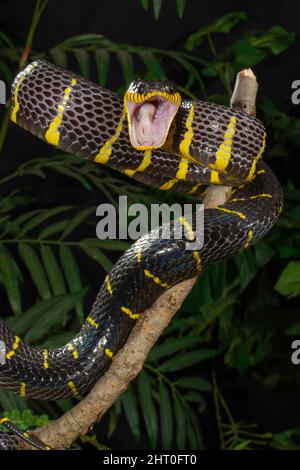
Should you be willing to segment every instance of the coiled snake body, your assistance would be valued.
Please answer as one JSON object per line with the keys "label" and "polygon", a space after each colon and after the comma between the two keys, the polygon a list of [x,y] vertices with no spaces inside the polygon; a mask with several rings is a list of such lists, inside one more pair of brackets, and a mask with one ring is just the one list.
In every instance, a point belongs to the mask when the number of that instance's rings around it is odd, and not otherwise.
{"label": "coiled snake body", "polygon": [[[205,210],[204,245],[200,250],[186,250],[184,239],[154,239],[149,234],[140,239],[121,257],[105,280],[86,320],[78,334],[65,346],[48,350],[30,346],[12,333],[0,319],[0,339],[5,347],[5,360],[0,366],[0,386],[26,397],[45,399],[56,399],[86,393],[109,366],[113,356],[124,344],[139,315],[168,287],[193,276],[226,257],[235,255],[265,235],[278,219],[283,203],[280,185],[271,170],[260,159],[264,151],[266,134],[260,121],[247,114],[215,104],[198,101],[181,101],[180,95],[169,82],[134,82],[127,92],[123,102],[117,95],[81,77],[44,61],[35,61],[17,76],[13,85],[11,120],[56,147],[103,164],[138,180],[160,189],[189,193],[199,197],[208,184],[221,184],[235,187],[230,198],[223,206]],[[0,433],[0,448],[12,445],[7,436]],[[188,227],[192,234],[196,224],[192,221]],[[189,224],[182,218],[182,226]]]}

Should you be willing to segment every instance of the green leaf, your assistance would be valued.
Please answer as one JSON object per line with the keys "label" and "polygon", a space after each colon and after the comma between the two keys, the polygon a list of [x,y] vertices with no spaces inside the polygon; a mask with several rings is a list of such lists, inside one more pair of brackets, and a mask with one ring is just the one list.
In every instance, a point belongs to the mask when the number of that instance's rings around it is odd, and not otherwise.
{"label": "green leaf", "polygon": [[[82,287],[79,270],[76,262],[72,252],[69,247],[65,246],[66,245],[61,245],[59,250],[61,263],[62,265],[67,284],[71,293],[75,293],[81,291]],[[82,299],[75,304],[76,311],[81,324],[84,319],[83,304]]]}
{"label": "green leaf", "polygon": [[18,248],[19,254],[27,268],[36,287],[38,292],[43,300],[49,299],[51,296],[49,285],[47,280],[45,272],[41,263],[33,248],[27,244],[23,243],[19,243]]}
{"label": "green leaf", "polygon": [[91,436],[84,435],[80,436],[80,439],[82,443],[88,443],[93,446],[98,450],[110,450],[110,448],[101,443],[98,442],[97,437],[95,434]]}
{"label": "green leaf", "polygon": [[299,442],[300,436],[300,428],[293,428],[288,430],[274,434],[272,439],[271,446],[276,449],[285,450],[300,450],[300,446]]}
{"label": "green leaf", "polygon": [[2,282],[5,288],[8,299],[12,309],[15,314],[20,314],[22,310],[21,303],[21,296],[20,291],[19,280],[14,261],[8,250],[0,243],[0,270],[2,277]]}
{"label": "green leaf", "polygon": [[[263,360],[266,355],[267,351],[267,341],[260,338],[259,340],[253,335],[246,338],[240,338],[233,340],[233,348],[229,354],[228,352],[225,361],[236,368],[243,374],[249,367],[252,367],[259,362]],[[235,341],[236,345],[234,345]]]}
{"label": "green leaf", "polygon": [[110,272],[113,266],[113,264],[108,258],[102,251],[98,249],[93,247],[84,241],[82,241],[79,246],[86,254],[99,263],[106,272]]}
{"label": "green leaf", "polygon": [[13,75],[10,70],[9,68],[4,61],[0,60],[0,76],[5,79],[5,80],[7,83],[11,83],[13,80]]}
{"label": "green leaf", "polygon": [[136,398],[133,392],[132,387],[129,387],[126,391],[121,397],[121,401],[123,405],[126,417],[133,435],[138,442],[140,441],[141,435],[139,415],[138,411],[137,402]]}
{"label": "green leaf", "polygon": [[40,347],[45,348],[50,348],[61,347],[68,343],[74,338],[74,332],[72,331],[70,332],[66,332],[53,334],[46,338],[40,345]]}
{"label": "green leaf", "polygon": [[171,406],[172,400],[171,402],[171,397],[165,385],[160,380],[159,385],[159,400],[160,412],[161,432],[163,448],[168,450],[172,448],[173,428],[173,415]]}
{"label": "green leaf", "polygon": [[[266,96],[263,96],[260,105],[264,112],[266,116],[269,120],[271,125],[276,129],[287,129],[291,124],[289,116],[279,110],[279,109],[276,105],[273,100]],[[296,196],[298,192],[297,190],[295,196]]]}
{"label": "green leaf", "polygon": [[299,249],[296,248],[292,246],[286,245],[280,245],[279,247],[278,245],[278,250],[280,257],[280,258],[284,259],[293,258],[298,258],[300,253]]}
{"label": "green leaf", "polygon": [[48,246],[42,244],[41,250],[41,254],[45,270],[46,270],[47,274],[52,290],[54,296],[57,296],[66,293],[66,289],[64,279],[57,261],[53,253],[52,249]]}
{"label": "green leaf", "polygon": [[143,8],[145,9],[143,10],[148,10],[149,4],[149,0],[140,0]]}
{"label": "green leaf", "polygon": [[11,392],[4,390],[0,390],[0,401],[3,410],[17,409],[21,411],[27,408],[26,400],[16,395]]}
{"label": "green leaf", "polygon": [[46,239],[57,233],[61,232],[67,227],[71,224],[69,219],[55,223],[51,224],[46,227],[40,231],[38,238],[41,240]]}
{"label": "green leaf", "polygon": [[109,412],[109,417],[108,434],[108,438],[110,438],[116,430],[119,418],[121,414],[121,401],[119,400],[117,400],[111,408]]}
{"label": "green leaf", "polygon": [[64,69],[68,68],[67,55],[65,52],[65,51],[58,47],[56,47],[49,50],[55,64]]}
{"label": "green leaf", "polygon": [[235,445],[232,450],[243,450],[247,449],[247,448],[252,442],[252,440],[245,440]]}
{"label": "green leaf", "polygon": [[20,238],[28,232],[39,225],[55,215],[60,214],[58,213],[64,212],[72,208],[72,206],[63,206],[59,207],[56,207],[52,209],[48,209],[40,211],[41,212],[34,216],[23,226],[21,233],[20,233],[18,238]]}
{"label": "green leaf", "polygon": [[40,427],[49,423],[50,421],[49,417],[45,414],[41,415],[33,415],[31,409],[26,409],[22,411],[18,409],[12,409],[5,411],[5,415],[17,426],[22,430],[26,430],[32,428]]}
{"label": "green leaf", "polygon": [[195,285],[190,294],[186,299],[184,303],[184,307],[189,313],[194,314],[196,308],[209,304],[213,303],[215,300],[211,291],[211,285],[208,271],[205,271],[197,280]]}
{"label": "green leaf", "polygon": [[154,16],[156,20],[159,18],[160,13],[162,4],[162,0],[153,0],[153,6]]}
{"label": "green leaf", "polygon": [[14,45],[10,38],[2,31],[0,31],[0,37],[1,45],[3,45],[9,47],[10,49],[14,49],[15,46]]}
{"label": "green leaf", "polygon": [[44,336],[49,334],[50,331],[54,328],[61,327],[65,323],[67,314],[73,309],[78,301],[84,294],[87,291],[85,290],[81,292],[76,294],[67,294],[63,296],[58,297],[54,298],[59,301],[53,310],[49,310],[34,323],[31,323],[31,326],[27,332],[24,337],[25,341],[32,342],[40,341]]}
{"label": "green leaf", "polygon": [[166,79],[166,75],[164,70],[160,62],[155,56],[152,52],[145,50],[139,50],[141,51],[137,51],[137,55],[142,62],[144,63],[147,68],[149,72],[149,78],[155,80],[162,79]]}
{"label": "green leaf", "polygon": [[180,370],[190,367],[207,359],[214,357],[217,353],[217,351],[212,349],[202,349],[200,350],[186,353],[178,357],[177,356],[164,362],[159,368],[160,372],[167,373],[174,372]]}
{"label": "green leaf", "polygon": [[275,290],[281,294],[289,298],[298,296],[300,293],[300,261],[290,261],[287,265],[282,272],[275,286]]}
{"label": "green leaf", "polygon": [[[29,204],[34,201],[34,198],[32,198],[28,196],[20,194],[21,192],[21,188],[17,188],[8,195],[4,197],[1,197],[0,202],[0,207],[1,213],[7,213],[11,214],[13,210],[14,209],[18,207],[25,206]],[[2,224],[2,220],[1,218],[1,222]]]}
{"label": "green leaf", "polygon": [[71,398],[66,398],[68,399],[60,399],[55,401],[55,402],[59,409],[63,411],[65,414],[65,412],[70,410],[74,405],[74,404]]}
{"label": "green leaf", "polygon": [[96,49],[95,52],[95,58],[97,66],[98,76],[99,83],[103,86],[107,85],[106,84],[108,74],[110,55],[109,57],[109,52],[105,49]]}
{"label": "green leaf", "polygon": [[122,251],[122,252],[126,250],[130,247],[130,243],[120,240],[109,240],[111,239],[101,240],[96,238],[92,238],[90,239],[86,239],[82,240],[83,243],[92,248],[105,249],[105,250],[118,251]]}
{"label": "green leaf", "polygon": [[285,334],[293,336],[297,336],[300,335],[300,320],[299,320],[286,328],[284,332]]}
{"label": "green leaf", "polygon": [[177,9],[179,18],[182,18],[184,13],[185,5],[185,0],[176,0],[177,5]]}
{"label": "green leaf", "polygon": [[205,94],[205,85],[201,76],[197,69],[190,61],[185,59],[182,55],[176,52],[171,52],[173,53],[168,54],[174,59],[188,72],[189,76],[188,80],[185,86],[187,89],[193,84],[194,80],[196,80],[200,87],[202,93]]}
{"label": "green leaf", "polygon": [[254,247],[255,258],[259,266],[264,266],[274,257],[276,253],[274,249],[267,243],[263,240],[259,241]]}
{"label": "green leaf", "polygon": [[85,177],[72,169],[70,169],[63,165],[55,165],[54,169],[58,172],[71,178],[78,182],[86,189],[90,191],[92,187]]}
{"label": "green leaf", "polygon": [[295,38],[295,33],[291,33],[286,30],[280,26],[273,26],[272,28],[263,34],[258,38],[252,39],[253,45],[256,47],[261,47],[266,48],[271,50],[273,54],[278,55],[290,46],[294,42]]}
{"label": "green leaf", "polygon": [[194,391],[187,391],[183,396],[183,397],[185,401],[197,403],[199,405],[198,408],[199,412],[202,413],[206,408],[206,403],[205,401],[199,393]]}
{"label": "green leaf", "polygon": [[151,382],[150,377],[148,373],[142,370],[138,377],[138,385],[139,399],[141,406],[146,427],[152,448],[156,448],[157,442],[158,433],[157,412],[152,397]]}
{"label": "green leaf", "polygon": [[186,336],[184,337],[171,339],[165,342],[154,347],[150,352],[148,356],[148,361],[157,361],[157,360],[178,352],[182,351],[187,348],[198,344],[204,340],[200,336]]}
{"label": "green leaf", "polygon": [[213,293],[214,299],[219,299],[225,296],[226,282],[226,262],[222,263],[219,263],[213,266],[209,273],[211,281],[211,285]]}
{"label": "green leaf", "polygon": [[133,67],[133,62],[132,57],[127,51],[123,50],[118,50],[117,53],[117,57],[120,63],[125,83],[125,85],[129,85],[129,84],[133,79],[134,74]]}
{"label": "green leaf", "polygon": [[87,48],[93,45],[98,46],[102,44],[105,38],[103,35],[94,33],[89,33],[91,34],[85,34],[74,36],[68,38],[57,46],[61,49],[66,49],[66,50],[80,47],[84,48],[83,47]]}
{"label": "green leaf", "polygon": [[246,13],[242,11],[238,11],[236,12],[232,12],[220,17],[212,23],[201,28],[196,32],[189,36],[186,43],[186,47],[188,50],[192,50],[203,41],[204,37],[208,34],[217,33],[227,33],[237,24],[241,21],[247,19]]}
{"label": "green leaf", "polygon": [[194,450],[201,449],[203,448],[203,444],[201,428],[199,420],[197,415],[191,408],[187,408],[187,417],[189,418],[190,424],[188,427],[188,437],[191,449]]}
{"label": "green leaf", "polygon": [[40,209],[35,209],[37,210],[30,211],[22,214],[14,219],[14,223],[17,225],[21,225],[24,223],[33,216],[42,212],[41,211]]}
{"label": "green leaf", "polygon": [[289,210],[289,216],[292,220],[297,222],[300,221],[300,204],[299,204],[295,206],[294,206],[290,212]]}
{"label": "green leaf", "polygon": [[74,52],[76,58],[79,64],[80,68],[81,75],[85,78],[88,79],[90,74],[90,57],[87,51],[83,49],[75,49]]}
{"label": "green leaf", "polygon": [[241,290],[245,289],[247,285],[251,282],[257,273],[259,267],[251,252],[252,251],[245,251],[238,256],[234,257],[234,262],[237,266],[239,275],[240,283],[240,288]]}
{"label": "green leaf", "polygon": [[174,393],[173,397],[174,401],[174,413],[176,424],[176,436],[177,448],[180,450],[185,450],[186,440],[186,420],[185,411],[181,402],[181,401]]}
{"label": "green leaf", "polygon": [[[60,318],[59,315],[65,316],[74,306],[80,297],[84,296],[85,290],[83,290],[76,294],[66,294],[36,303],[33,307],[26,311],[22,316],[16,317],[9,317],[6,321],[7,325],[19,335],[23,335],[27,332],[33,331],[36,335],[36,328],[42,327],[42,334],[38,331],[37,337],[41,337],[43,333],[47,334],[48,332],[46,328],[55,324],[62,325],[64,318]],[[58,315],[57,311],[61,312]]]}
{"label": "green leaf", "polygon": [[174,385],[184,389],[191,389],[201,391],[209,391],[211,390],[211,386],[210,382],[206,379],[198,377],[184,377],[177,379],[177,380],[174,384]]}
{"label": "green leaf", "polygon": [[62,241],[64,239],[74,231],[88,216],[94,212],[95,212],[94,208],[88,208],[78,212],[75,216],[68,224],[64,230],[64,231],[61,238]]}
{"label": "green leaf", "polygon": [[235,61],[242,67],[252,67],[256,65],[262,61],[267,53],[250,43],[248,39],[245,38],[237,42],[233,48],[233,51],[235,55]]}
{"label": "green leaf", "polygon": [[43,170],[36,168],[34,168],[28,171],[29,174],[32,174],[39,177],[43,179],[46,179],[46,175],[44,171]]}
{"label": "green leaf", "polygon": [[196,434],[193,429],[193,427],[189,424],[187,427],[187,432],[188,440],[190,448],[190,449],[194,450],[198,450],[198,444]]}

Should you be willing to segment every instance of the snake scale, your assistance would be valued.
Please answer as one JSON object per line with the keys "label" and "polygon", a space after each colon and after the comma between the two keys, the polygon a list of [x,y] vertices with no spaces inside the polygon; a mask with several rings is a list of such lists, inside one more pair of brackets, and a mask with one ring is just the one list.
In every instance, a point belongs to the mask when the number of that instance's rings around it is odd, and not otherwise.
{"label": "snake scale", "polygon": [[[186,193],[201,197],[209,184],[233,186],[229,200],[224,205],[204,210],[204,246],[198,250],[186,250],[184,239],[155,239],[148,234],[138,240],[123,254],[103,283],[87,318],[77,335],[65,346],[47,350],[29,345],[11,332],[0,318],[0,339],[5,348],[5,361],[0,362],[0,386],[23,396],[42,399],[57,399],[86,393],[109,366],[114,355],[123,345],[141,313],[148,307],[169,287],[194,276],[227,257],[236,255],[264,236],[273,226],[280,214],[283,202],[281,187],[273,173],[261,159],[265,147],[266,131],[260,120],[245,113],[212,103],[182,99],[173,83],[154,81],[144,82],[137,80],[131,84],[123,100],[113,93],[69,71],[64,70],[40,59],[32,63],[16,77],[12,89],[11,120],[55,147],[110,167],[130,177],[160,189]],[[0,431],[0,448],[14,448],[13,437]],[[194,219],[190,224],[182,218],[181,222],[193,234],[196,228]]]}

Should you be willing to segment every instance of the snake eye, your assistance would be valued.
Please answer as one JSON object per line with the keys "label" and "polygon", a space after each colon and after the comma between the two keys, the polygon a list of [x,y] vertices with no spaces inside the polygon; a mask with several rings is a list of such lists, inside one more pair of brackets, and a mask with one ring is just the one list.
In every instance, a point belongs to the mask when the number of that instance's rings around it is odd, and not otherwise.
{"label": "snake eye", "polygon": [[124,104],[129,126],[129,135],[132,146],[138,150],[145,150],[154,149],[162,147],[166,140],[173,119],[177,112],[181,102],[181,98],[179,93],[169,94],[165,92],[152,91],[145,94],[139,93],[133,93],[129,91],[125,94],[124,100]]}

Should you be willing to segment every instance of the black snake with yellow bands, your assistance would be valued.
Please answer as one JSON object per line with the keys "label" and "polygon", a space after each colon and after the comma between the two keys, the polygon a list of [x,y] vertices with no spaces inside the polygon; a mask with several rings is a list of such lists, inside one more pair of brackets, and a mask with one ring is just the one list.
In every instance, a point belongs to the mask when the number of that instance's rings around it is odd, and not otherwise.
{"label": "black snake with yellow bands", "polygon": [[[265,235],[278,219],[283,203],[280,185],[270,169],[260,160],[265,147],[266,132],[260,121],[247,114],[215,104],[198,101],[183,101],[174,86],[168,82],[133,82],[123,100],[113,93],[68,71],[63,70],[45,61],[35,61],[17,76],[13,85],[11,116],[12,121],[49,143],[59,148],[108,166],[131,177],[161,189],[189,193],[199,197],[209,183],[234,186],[231,197],[223,206],[205,210],[204,245],[199,251],[185,250],[185,239],[154,239],[149,234],[140,239],[122,256],[104,282],[88,316],[79,333],[65,346],[48,350],[30,346],[12,333],[0,319],[0,339],[5,349],[5,360],[0,363],[0,386],[25,396],[46,399],[55,399],[86,393],[108,367],[114,355],[124,344],[138,317],[167,288],[198,273],[225,258],[237,254]],[[194,233],[195,225],[182,219],[180,223]]]}

